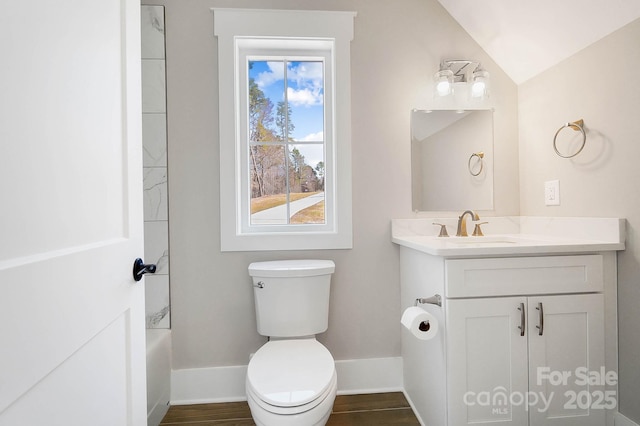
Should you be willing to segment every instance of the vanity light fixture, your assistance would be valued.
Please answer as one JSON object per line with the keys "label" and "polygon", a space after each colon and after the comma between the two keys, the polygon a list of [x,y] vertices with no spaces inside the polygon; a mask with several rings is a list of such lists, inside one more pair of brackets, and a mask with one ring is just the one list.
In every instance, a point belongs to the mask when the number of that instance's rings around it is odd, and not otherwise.
{"label": "vanity light fixture", "polygon": [[435,85],[435,93],[436,97],[445,97],[451,95],[458,96],[466,94],[471,98],[481,99],[489,96],[489,74],[486,70],[482,69],[480,63],[476,61],[466,60],[443,60],[440,65],[440,70],[434,75]]}

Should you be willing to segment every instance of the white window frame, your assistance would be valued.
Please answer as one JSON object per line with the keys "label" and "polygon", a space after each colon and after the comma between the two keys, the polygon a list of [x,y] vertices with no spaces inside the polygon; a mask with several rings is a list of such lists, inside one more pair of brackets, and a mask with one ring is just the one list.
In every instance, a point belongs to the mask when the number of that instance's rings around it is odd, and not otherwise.
{"label": "white window frame", "polygon": [[[239,9],[214,8],[214,34],[218,40],[220,167],[220,223],[222,251],[331,249],[352,248],[352,219],[350,77],[350,42],[353,37],[354,12]],[[250,204],[248,158],[247,117],[248,57],[288,56],[303,60],[322,59],[325,64],[324,94],[325,98],[325,224],[293,225],[250,225]]]}

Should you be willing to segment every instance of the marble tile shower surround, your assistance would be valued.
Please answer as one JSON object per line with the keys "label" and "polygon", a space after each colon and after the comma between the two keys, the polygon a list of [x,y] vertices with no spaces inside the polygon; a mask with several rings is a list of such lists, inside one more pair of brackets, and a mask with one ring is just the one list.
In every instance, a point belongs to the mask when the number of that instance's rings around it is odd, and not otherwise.
{"label": "marble tile shower surround", "polygon": [[166,85],[165,74],[165,59],[153,59],[143,58],[142,63],[142,107],[143,113],[166,113],[166,98],[165,89]]}
{"label": "marble tile shower surround", "polygon": [[156,274],[145,276],[146,288],[146,328],[170,328],[169,267],[167,165],[166,106],[165,43],[164,26],[164,6],[143,6],[141,8],[142,68],[142,120],[143,142],[144,215],[145,227],[145,262],[157,264]]}
{"label": "marble tile shower surround", "polygon": [[143,172],[144,192],[144,221],[168,221],[167,186],[167,167],[145,167]]}
{"label": "marble tile shower surround", "polygon": [[166,113],[144,113],[142,119],[143,145],[143,167],[167,167],[167,156],[166,117]]}
{"label": "marble tile shower surround", "polygon": [[141,50],[143,59],[165,59],[165,43],[164,6],[143,5],[141,8]]}

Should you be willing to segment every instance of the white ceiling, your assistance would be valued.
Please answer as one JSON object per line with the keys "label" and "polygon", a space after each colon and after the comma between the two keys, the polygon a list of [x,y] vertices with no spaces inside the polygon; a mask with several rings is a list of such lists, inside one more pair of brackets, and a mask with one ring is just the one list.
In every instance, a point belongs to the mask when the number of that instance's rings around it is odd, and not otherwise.
{"label": "white ceiling", "polygon": [[640,0],[442,0],[438,0],[453,17],[513,80],[517,84],[521,83],[565,59],[598,40],[636,19],[640,17]]}

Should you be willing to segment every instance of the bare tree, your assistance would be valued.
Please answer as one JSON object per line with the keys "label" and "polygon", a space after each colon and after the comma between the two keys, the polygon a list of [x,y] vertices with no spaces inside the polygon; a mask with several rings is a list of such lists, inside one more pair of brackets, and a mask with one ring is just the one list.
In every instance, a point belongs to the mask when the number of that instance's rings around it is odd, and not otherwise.
{"label": "bare tree", "polygon": [[[267,185],[266,176],[273,175],[270,170],[274,167],[280,167],[283,162],[283,157],[278,146],[270,146],[266,144],[257,145],[256,142],[273,142],[278,139],[271,128],[274,122],[273,111],[273,104],[271,101],[258,86],[252,77],[249,82],[249,129],[250,145],[249,150],[251,166],[252,197],[260,197],[265,195],[274,190],[273,185]],[[269,192],[267,186],[272,186]]]}

